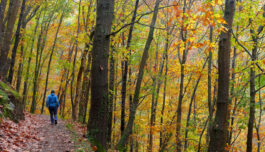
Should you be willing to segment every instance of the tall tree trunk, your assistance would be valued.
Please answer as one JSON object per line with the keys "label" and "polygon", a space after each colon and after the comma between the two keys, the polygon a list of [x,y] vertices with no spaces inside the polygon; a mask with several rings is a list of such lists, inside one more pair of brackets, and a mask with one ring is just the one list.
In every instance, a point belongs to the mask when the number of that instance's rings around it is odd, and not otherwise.
{"label": "tall tree trunk", "polygon": [[[20,4],[20,0],[9,0],[9,6],[6,18],[7,20],[6,27],[2,26],[0,30],[2,29],[3,33],[1,36],[0,45],[0,66],[1,64],[0,71],[0,77],[6,79],[7,73],[9,68],[8,55],[11,43],[11,39],[13,34],[13,30],[16,20],[16,19]],[[0,3],[4,5],[5,1],[5,0]],[[3,12],[5,9],[5,5],[3,8]],[[2,24],[4,24],[3,22]]]}
{"label": "tall tree trunk", "polygon": [[81,57],[81,62],[77,77],[76,88],[76,92],[75,96],[74,105],[73,109],[75,110],[71,111],[75,113],[72,113],[73,118],[76,118],[73,120],[76,120],[77,119],[79,115],[78,114],[78,109],[80,100],[82,95],[81,96],[82,90],[82,85],[81,80],[82,82],[82,76],[84,72],[86,61],[86,57],[88,53],[88,48],[86,48],[83,53]]}
{"label": "tall tree trunk", "polygon": [[[16,89],[18,93],[20,91],[21,83],[22,76],[23,66],[24,68],[23,64],[24,58],[25,60],[24,53],[24,42],[23,44],[24,39],[24,35],[22,35],[22,42],[20,48],[20,57],[18,65],[19,64],[17,75]],[[25,29],[26,28],[26,24],[23,23],[22,25],[22,29]]]}
{"label": "tall tree trunk", "polygon": [[[86,68],[83,76],[83,80],[81,96],[79,106],[79,121],[85,123],[86,117],[87,103],[88,103],[90,88],[90,75],[91,59],[91,54],[89,51],[88,55],[88,59]],[[88,51],[89,47],[89,44],[86,44],[86,48]]]}
{"label": "tall tree trunk", "polygon": [[[125,127],[125,106],[127,86],[127,82],[128,68],[128,57],[126,57],[125,61],[122,61],[122,92],[121,90],[122,97],[122,102],[121,119],[121,133],[122,135]],[[126,50],[130,49],[130,45],[132,37],[132,35],[134,27],[134,21],[135,23],[138,8],[139,2],[139,0],[136,0],[134,10],[133,16],[131,20],[131,23],[133,23],[133,24],[131,24],[129,32],[127,43]]]}
{"label": "tall tree trunk", "polygon": [[41,12],[38,17],[37,15],[35,30],[34,28],[34,33],[32,37],[32,42],[31,46],[30,55],[28,61],[27,69],[26,71],[26,75],[24,83],[23,93],[23,97],[22,101],[24,106],[25,106],[28,90],[28,84],[29,76],[30,68],[32,57],[34,45],[36,33],[38,28],[41,14]]}
{"label": "tall tree trunk", "polygon": [[61,16],[60,19],[59,24],[57,28],[56,35],[55,33],[55,37],[51,51],[51,52],[48,63],[48,67],[47,71],[45,84],[44,95],[42,104],[41,113],[43,113],[44,109],[44,102],[45,104],[47,90],[49,78],[50,68],[52,60],[53,55],[57,41],[58,35],[61,25],[63,21],[64,15],[64,11],[63,11]]}
{"label": "tall tree trunk", "polygon": [[250,69],[250,105],[249,118],[248,125],[247,142],[247,152],[252,152],[253,134],[253,130],[255,118],[255,100],[256,96],[255,81],[256,74],[255,69],[255,64],[257,57],[258,44],[258,40],[256,34],[252,28],[251,30],[252,40],[254,43],[254,47],[252,50],[252,55],[251,57],[252,65]]}
{"label": "tall tree trunk", "polygon": [[[156,75],[158,60],[158,44],[157,42],[155,56],[156,56],[155,59],[155,63],[153,71],[152,70],[152,64],[150,67],[150,71],[152,71],[151,77],[153,81],[152,88],[152,99],[150,112],[151,114],[150,118],[149,135],[147,150],[148,152],[152,152],[153,146],[153,127],[155,123],[155,106],[156,108],[155,103],[156,94],[155,90],[156,92],[157,80],[157,75]],[[152,60],[151,61],[152,63]]]}
{"label": "tall tree trunk", "polygon": [[9,72],[8,81],[11,85],[12,83],[13,75],[14,71],[14,67],[15,63],[17,50],[20,40],[20,31],[22,22],[24,17],[23,18],[24,13],[26,0],[22,0],[22,3],[21,10],[18,23],[16,32],[15,36],[15,40],[14,45],[12,50],[12,54],[10,67]]}
{"label": "tall tree trunk", "polygon": [[[255,63],[258,57],[258,45],[259,35],[263,30],[265,26],[261,24],[256,32],[252,27],[250,30],[251,35],[254,46],[252,50],[251,61],[252,61],[252,65],[250,69],[250,105],[249,120],[248,124],[247,143],[247,152],[252,152],[252,143],[253,133],[253,129],[255,118],[255,100],[256,96],[255,81],[256,76],[255,69]],[[263,18],[265,18],[265,4],[263,7]]]}
{"label": "tall tree trunk", "polygon": [[225,19],[227,24],[223,25],[229,30],[226,32],[221,32],[219,43],[218,58],[218,71],[219,75],[218,80],[218,89],[217,106],[216,115],[214,123],[212,127],[212,131],[210,135],[209,152],[218,151],[222,152],[227,151],[226,147],[228,142],[228,138],[227,140],[228,135],[229,117],[228,117],[230,112],[229,107],[229,93],[230,71],[230,59],[231,39],[231,31],[233,23],[234,14],[235,8],[235,0],[226,0],[225,2],[224,19]]}
{"label": "tall tree trunk", "polygon": [[156,22],[160,0],[156,0],[152,21],[150,25],[150,29],[149,33],[145,46],[139,69],[138,77],[137,79],[134,96],[132,104],[130,110],[129,120],[122,136],[120,140],[117,145],[117,148],[124,150],[124,148],[126,144],[128,141],[129,136],[132,132],[132,128],[134,123],[137,107],[139,103],[139,98],[142,80],[143,80],[144,71],[149,54],[148,52],[152,42],[154,33],[155,27],[154,28]]}
{"label": "tall tree trunk", "polygon": [[[33,82],[33,92],[32,90],[33,94],[31,108],[30,112],[33,113],[35,112],[36,108],[36,101],[37,91],[37,87],[39,72],[39,65],[38,67],[40,60],[39,62],[40,47],[42,40],[43,32],[43,30],[44,32],[43,27],[41,27],[41,31],[38,38],[37,46],[36,53],[37,51],[36,57],[35,68],[35,72]],[[44,20],[42,23],[43,25]]]}
{"label": "tall tree trunk", "polygon": [[109,58],[110,34],[111,30],[112,22],[114,15],[114,0],[97,0],[97,14],[95,31],[94,38],[92,53],[92,58],[91,81],[91,102],[89,115],[88,126],[87,126],[89,137],[90,135],[93,140],[92,144],[98,145],[100,151],[106,148],[107,144],[107,140],[106,137],[108,129],[107,122],[107,118],[108,94],[109,93],[108,88],[108,64]]}
{"label": "tall tree trunk", "polygon": [[167,34],[167,35],[165,47],[165,52],[166,50],[165,55],[166,64],[165,67],[165,74],[164,85],[163,100],[161,113],[160,126],[162,127],[160,131],[160,138],[159,147],[159,151],[164,151],[163,144],[164,146],[164,133],[163,135],[164,129],[163,125],[164,121],[164,114],[166,103],[166,95],[167,81],[168,65],[168,50],[169,46],[168,33]]}
{"label": "tall tree trunk", "polygon": [[70,86],[71,93],[71,97],[72,113],[72,118],[74,121],[77,120],[78,106],[78,104],[75,104],[74,97],[74,88],[73,84],[74,86],[75,74],[75,68],[77,55],[78,49],[78,40],[80,29],[80,18],[81,8],[81,4],[82,0],[79,0],[79,4],[78,19],[78,24],[75,43],[75,53],[73,63],[72,77],[71,82],[71,88]]}
{"label": "tall tree trunk", "polygon": [[[184,23],[185,19],[184,15],[186,12],[187,7],[187,3],[186,0],[184,0],[183,3],[183,13],[181,29],[180,34],[181,39],[184,44],[184,49],[182,54],[182,58],[181,60],[179,56],[179,59],[181,72],[180,77],[179,93],[177,111],[177,116],[176,133],[176,140],[177,152],[181,152],[182,147],[181,134],[181,130],[182,112],[182,104],[184,96],[184,91],[185,69],[184,65],[185,65],[187,58],[188,52],[186,39],[187,37],[187,31],[184,31]],[[178,48],[179,53],[180,55],[180,48]]]}
{"label": "tall tree trunk", "polygon": [[[24,54],[24,39],[25,33],[20,33],[21,35],[20,37],[22,38],[21,42],[22,42],[20,46],[20,56],[18,68],[17,76],[16,89],[18,93],[20,90],[22,78],[22,74],[23,68],[24,67],[23,63],[25,59]],[[22,27],[21,31],[24,31],[26,28],[28,22],[35,16],[37,11],[39,8],[39,6],[37,6],[31,13],[30,12],[31,10],[33,8],[29,7],[24,11],[23,15],[21,29]],[[29,13],[31,14],[29,16],[27,19],[27,15],[29,14]]]}

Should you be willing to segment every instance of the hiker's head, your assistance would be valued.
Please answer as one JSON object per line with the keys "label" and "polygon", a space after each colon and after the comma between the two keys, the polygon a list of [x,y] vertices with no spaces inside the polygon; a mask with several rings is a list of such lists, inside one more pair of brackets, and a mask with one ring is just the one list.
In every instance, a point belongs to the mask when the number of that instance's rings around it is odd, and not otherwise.
{"label": "hiker's head", "polygon": [[53,91],[52,89],[51,93],[55,93],[54,89]]}

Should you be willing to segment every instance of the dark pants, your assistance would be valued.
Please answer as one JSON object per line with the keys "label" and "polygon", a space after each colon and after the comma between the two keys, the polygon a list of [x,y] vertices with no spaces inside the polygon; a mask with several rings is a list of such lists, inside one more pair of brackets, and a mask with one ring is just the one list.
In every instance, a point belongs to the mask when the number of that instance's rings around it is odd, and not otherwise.
{"label": "dark pants", "polygon": [[57,120],[57,107],[49,107],[50,116],[51,122],[52,123],[54,123],[54,120],[58,121]]}

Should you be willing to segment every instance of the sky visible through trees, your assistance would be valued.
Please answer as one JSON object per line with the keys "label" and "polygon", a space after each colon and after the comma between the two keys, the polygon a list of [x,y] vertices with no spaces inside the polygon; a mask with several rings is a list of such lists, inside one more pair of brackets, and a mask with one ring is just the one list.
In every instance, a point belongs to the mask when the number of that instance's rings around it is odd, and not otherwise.
{"label": "sky visible through trees", "polygon": [[161,152],[165,151],[190,152],[200,151],[217,152],[234,151],[261,152],[265,151],[264,145],[265,131],[264,99],[265,95],[265,2],[261,0],[47,0],[0,0],[0,80],[10,84],[21,96],[25,111],[37,114],[49,114],[45,105],[46,99],[51,90],[55,90],[60,102],[58,112],[60,119],[69,119],[87,126],[86,135],[94,151],[100,151],[114,150],[136,152]]}

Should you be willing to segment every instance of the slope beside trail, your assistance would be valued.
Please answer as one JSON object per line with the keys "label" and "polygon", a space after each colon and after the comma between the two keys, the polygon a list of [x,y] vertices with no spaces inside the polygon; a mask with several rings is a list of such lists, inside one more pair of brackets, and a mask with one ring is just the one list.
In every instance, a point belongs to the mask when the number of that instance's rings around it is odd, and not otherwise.
{"label": "slope beside trail", "polygon": [[6,152],[13,151],[19,151],[42,152],[70,152],[75,150],[75,144],[71,138],[71,131],[66,128],[66,122],[59,120],[57,125],[50,125],[49,115],[34,115],[26,113],[25,120],[21,121],[17,124],[9,120],[3,120],[0,124],[0,151]]}

